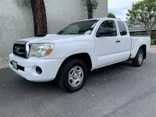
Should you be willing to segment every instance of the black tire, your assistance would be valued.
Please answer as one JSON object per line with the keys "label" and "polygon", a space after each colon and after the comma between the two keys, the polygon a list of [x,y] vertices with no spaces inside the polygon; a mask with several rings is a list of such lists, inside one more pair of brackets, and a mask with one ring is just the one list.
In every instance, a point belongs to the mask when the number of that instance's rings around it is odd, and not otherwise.
{"label": "black tire", "polygon": [[[71,59],[67,61],[66,61],[60,69],[57,76],[57,82],[62,89],[64,90],[72,93],[77,91],[81,89],[84,85],[86,81],[88,75],[88,71],[86,66],[83,61],[76,59]],[[79,85],[76,87],[72,87],[69,82],[68,79],[69,81],[69,72],[76,66],[78,66],[82,68],[83,72],[83,76],[84,76],[82,81],[81,81],[80,85]]]}
{"label": "black tire", "polygon": [[[138,50],[138,52],[135,58],[132,60],[132,64],[133,66],[138,67],[142,66],[143,63],[144,62],[144,51],[141,49]],[[141,59],[139,60],[139,59]],[[140,58],[141,57],[141,58]]]}

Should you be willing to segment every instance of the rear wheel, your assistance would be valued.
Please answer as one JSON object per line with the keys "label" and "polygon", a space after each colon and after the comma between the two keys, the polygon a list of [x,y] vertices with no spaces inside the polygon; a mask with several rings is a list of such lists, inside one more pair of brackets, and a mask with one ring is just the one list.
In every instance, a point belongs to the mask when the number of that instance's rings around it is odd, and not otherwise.
{"label": "rear wheel", "polygon": [[57,81],[61,88],[62,88],[69,92],[75,92],[81,89],[84,85],[85,84],[88,73],[87,67],[86,66],[83,61],[75,59],[70,59],[72,60],[68,60],[61,68],[58,74]]}
{"label": "rear wheel", "polygon": [[144,60],[144,51],[141,49],[140,48],[136,56],[132,61],[132,65],[138,67],[139,67],[143,64]]}

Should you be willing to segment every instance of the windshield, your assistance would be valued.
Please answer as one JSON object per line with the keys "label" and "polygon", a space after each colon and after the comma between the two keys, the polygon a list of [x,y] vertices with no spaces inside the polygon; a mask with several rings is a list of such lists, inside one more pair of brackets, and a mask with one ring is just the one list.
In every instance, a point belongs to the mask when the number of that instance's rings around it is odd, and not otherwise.
{"label": "windshield", "polygon": [[56,34],[65,35],[80,35],[84,34],[88,31],[90,31],[91,34],[91,32],[95,26],[98,21],[99,20],[89,20],[87,21],[83,21],[77,22],[70,24]]}

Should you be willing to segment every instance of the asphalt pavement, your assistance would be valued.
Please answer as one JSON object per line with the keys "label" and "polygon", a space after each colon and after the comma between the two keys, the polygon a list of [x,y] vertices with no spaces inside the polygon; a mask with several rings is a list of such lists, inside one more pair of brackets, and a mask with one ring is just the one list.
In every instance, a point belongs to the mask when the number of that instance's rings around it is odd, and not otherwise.
{"label": "asphalt pavement", "polygon": [[86,84],[84,88],[78,92],[70,94],[63,91],[53,82],[43,83],[36,83],[30,82],[12,72],[10,69],[4,69],[0,70],[0,117],[156,117],[156,53],[149,54],[142,67],[138,68],[136,67],[132,67],[130,63],[126,62],[99,69],[90,73],[89,77]]}

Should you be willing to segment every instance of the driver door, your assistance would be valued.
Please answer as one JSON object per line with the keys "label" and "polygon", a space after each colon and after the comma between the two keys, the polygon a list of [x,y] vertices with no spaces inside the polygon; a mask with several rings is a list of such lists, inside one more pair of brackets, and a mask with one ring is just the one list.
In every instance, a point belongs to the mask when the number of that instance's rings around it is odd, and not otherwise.
{"label": "driver door", "polygon": [[[117,33],[116,22],[113,20],[104,20],[106,21],[102,22],[97,32],[96,39],[96,45],[98,57],[97,62],[97,66],[100,67],[112,64],[117,62],[118,61],[118,57],[116,56],[117,54],[120,50],[118,50],[118,38]],[[104,31],[102,31],[106,33],[101,34],[103,33],[99,34],[101,32],[103,32],[101,31],[106,29],[111,29],[111,32]]]}

